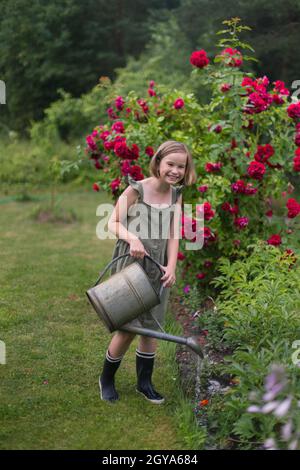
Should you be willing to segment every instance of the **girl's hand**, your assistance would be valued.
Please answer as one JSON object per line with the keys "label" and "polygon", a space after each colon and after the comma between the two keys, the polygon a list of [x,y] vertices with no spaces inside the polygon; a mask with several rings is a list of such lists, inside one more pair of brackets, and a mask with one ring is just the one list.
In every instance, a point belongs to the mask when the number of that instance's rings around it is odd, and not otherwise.
{"label": "girl's hand", "polygon": [[149,254],[145,249],[143,244],[138,238],[131,241],[130,242],[130,255],[134,257],[143,259],[145,255],[149,255]]}
{"label": "girl's hand", "polygon": [[164,271],[165,273],[161,278],[162,281],[166,281],[163,284],[164,287],[171,287],[175,284],[176,280],[175,270],[174,269],[167,266],[162,266],[161,264],[161,267]]}

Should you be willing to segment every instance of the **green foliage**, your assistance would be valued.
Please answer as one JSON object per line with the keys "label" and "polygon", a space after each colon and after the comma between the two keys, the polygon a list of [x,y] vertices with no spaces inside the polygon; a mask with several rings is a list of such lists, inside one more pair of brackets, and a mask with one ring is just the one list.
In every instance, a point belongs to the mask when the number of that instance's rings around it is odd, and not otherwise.
{"label": "green foliage", "polygon": [[[252,254],[243,260],[230,261],[224,258],[217,263],[220,274],[213,282],[220,290],[215,312],[207,311],[200,316],[200,326],[208,331],[208,350],[217,351],[226,348],[232,351],[219,366],[219,374],[231,377],[233,381],[224,393],[212,396],[206,412],[207,427],[210,438],[220,447],[232,447],[246,449],[262,448],[265,440],[276,436],[279,441],[279,446],[284,445],[277,426],[286,424],[290,416],[299,417],[298,403],[300,396],[300,370],[292,360],[295,340],[300,339],[300,274],[299,261],[294,265],[294,256],[283,256],[278,248],[258,243],[253,249]],[[257,402],[264,392],[265,377],[274,363],[284,365],[287,371],[287,386],[282,397],[291,395],[293,399],[289,415],[279,418],[270,413],[248,413],[248,407]],[[208,364],[209,373],[207,379],[215,375]]]}
{"label": "green foliage", "polygon": [[150,36],[148,22],[149,11],[153,9],[162,10],[167,6],[171,8],[177,5],[178,1],[138,0],[127,0],[107,2],[103,0],[87,0],[83,2],[79,0],[48,1],[32,0],[1,1],[0,35],[0,59],[1,79],[6,82],[8,93],[7,104],[3,111],[5,124],[9,123],[9,127],[24,133],[31,120],[38,120],[42,118],[44,109],[59,98],[58,89],[64,89],[73,96],[78,97],[92,87],[100,76],[107,75],[115,79],[115,69],[125,65],[128,54],[136,57],[141,53]]}

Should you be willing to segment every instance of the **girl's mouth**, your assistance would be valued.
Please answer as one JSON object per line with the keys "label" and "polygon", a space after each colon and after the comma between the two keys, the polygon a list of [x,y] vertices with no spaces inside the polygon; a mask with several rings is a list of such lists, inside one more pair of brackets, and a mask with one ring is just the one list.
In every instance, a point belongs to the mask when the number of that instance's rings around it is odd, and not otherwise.
{"label": "girl's mouth", "polygon": [[176,177],[168,175],[167,177],[173,180],[179,179]]}

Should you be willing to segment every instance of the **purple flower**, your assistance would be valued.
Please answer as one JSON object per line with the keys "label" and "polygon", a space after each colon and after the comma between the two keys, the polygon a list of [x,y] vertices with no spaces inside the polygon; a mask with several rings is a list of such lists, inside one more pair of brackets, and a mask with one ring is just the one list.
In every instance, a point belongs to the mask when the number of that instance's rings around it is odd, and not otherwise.
{"label": "purple flower", "polygon": [[186,285],[183,290],[184,290],[184,293],[188,294],[190,291],[190,285]]}
{"label": "purple flower", "polygon": [[270,450],[277,450],[276,445],[276,443],[274,439],[273,438],[269,438],[265,441],[264,445],[265,449]]}
{"label": "purple flower", "polygon": [[273,414],[277,417],[280,418],[286,415],[291,405],[292,401],[292,397],[290,394],[286,399],[282,401],[280,405],[276,408]]}

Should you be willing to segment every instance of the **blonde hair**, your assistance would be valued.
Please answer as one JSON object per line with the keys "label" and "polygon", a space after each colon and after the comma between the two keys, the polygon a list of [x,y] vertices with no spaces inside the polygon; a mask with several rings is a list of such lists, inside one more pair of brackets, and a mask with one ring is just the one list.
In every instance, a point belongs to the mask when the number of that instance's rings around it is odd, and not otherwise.
{"label": "blonde hair", "polygon": [[197,181],[197,177],[194,164],[191,153],[188,148],[184,143],[172,140],[168,140],[161,144],[158,148],[156,152],[153,156],[151,160],[149,168],[152,175],[159,178],[159,171],[158,171],[161,160],[169,154],[172,153],[183,153],[187,155],[187,160],[184,177],[181,183],[187,186],[189,186],[193,184]]}

